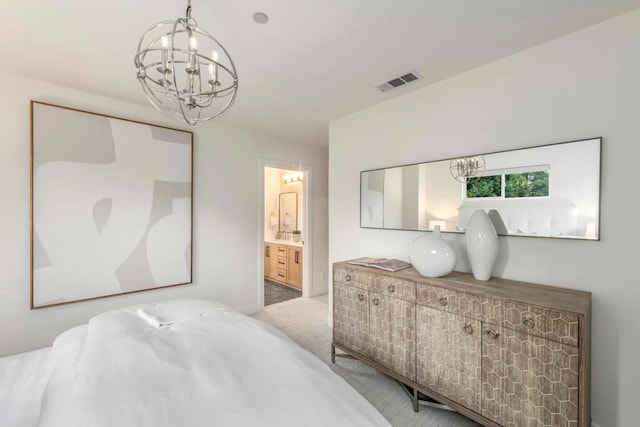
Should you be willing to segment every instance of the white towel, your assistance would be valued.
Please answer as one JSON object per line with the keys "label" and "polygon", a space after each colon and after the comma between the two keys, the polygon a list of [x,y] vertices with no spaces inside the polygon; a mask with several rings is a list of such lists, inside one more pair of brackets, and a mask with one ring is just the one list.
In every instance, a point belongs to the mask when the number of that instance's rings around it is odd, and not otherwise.
{"label": "white towel", "polygon": [[152,306],[153,307],[147,307],[139,308],[136,312],[137,315],[146,321],[151,325],[156,328],[165,328],[170,327],[178,323],[197,317],[205,316],[208,314],[205,312],[194,312],[182,317],[171,319],[164,318],[157,314],[157,308]]}

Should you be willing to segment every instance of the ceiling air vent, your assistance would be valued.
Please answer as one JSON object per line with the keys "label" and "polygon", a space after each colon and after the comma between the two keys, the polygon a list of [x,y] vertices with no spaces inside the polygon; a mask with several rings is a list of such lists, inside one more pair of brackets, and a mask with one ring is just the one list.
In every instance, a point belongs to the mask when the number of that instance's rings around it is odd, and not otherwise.
{"label": "ceiling air vent", "polygon": [[390,90],[404,85],[411,82],[418,80],[422,78],[421,76],[414,72],[410,72],[408,73],[390,80],[386,82],[376,86],[380,91],[385,92]]}

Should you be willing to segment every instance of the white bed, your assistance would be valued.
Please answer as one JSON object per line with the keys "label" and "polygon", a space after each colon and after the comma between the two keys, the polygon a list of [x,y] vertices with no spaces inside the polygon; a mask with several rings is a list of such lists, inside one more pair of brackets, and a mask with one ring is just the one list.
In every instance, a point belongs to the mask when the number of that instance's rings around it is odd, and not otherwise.
{"label": "white bed", "polygon": [[86,325],[70,329],[58,337],[51,348],[0,359],[0,427],[116,426],[120,427],[207,426],[389,426],[377,410],[319,359],[297,345],[276,329],[239,313],[219,303],[199,300],[180,300],[116,310],[96,316]]}

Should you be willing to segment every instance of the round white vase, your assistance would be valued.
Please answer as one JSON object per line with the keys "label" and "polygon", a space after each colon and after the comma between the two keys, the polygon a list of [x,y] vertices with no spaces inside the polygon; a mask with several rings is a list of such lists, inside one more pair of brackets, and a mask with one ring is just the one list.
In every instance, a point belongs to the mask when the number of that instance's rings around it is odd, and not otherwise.
{"label": "round white vase", "polygon": [[475,279],[485,281],[490,280],[492,269],[498,253],[498,238],[494,227],[486,212],[482,209],[478,209],[472,215],[467,224],[465,231],[465,237],[467,250],[473,274]]}
{"label": "round white vase", "polygon": [[430,234],[417,238],[409,244],[409,258],[411,263],[421,275],[428,277],[441,277],[453,271],[456,264],[456,254],[453,248],[447,241],[443,239],[440,233],[440,227],[438,224]]}

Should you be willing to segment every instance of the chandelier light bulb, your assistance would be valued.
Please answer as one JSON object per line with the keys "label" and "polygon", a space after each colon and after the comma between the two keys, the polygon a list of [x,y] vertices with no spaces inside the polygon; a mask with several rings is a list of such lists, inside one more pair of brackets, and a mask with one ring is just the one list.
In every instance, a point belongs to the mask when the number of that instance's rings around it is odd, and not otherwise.
{"label": "chandelier light bulb", "polygon": [[189,46],[191,50],[196,50],[197,48],[197,42],[196,38],[192,36],[189,40]]}
{"label": "chandelier light bulb", "polygon": [[168,46],[168,37],[163,35],[161,38],[161,41],[162,47],[166,49]]}

